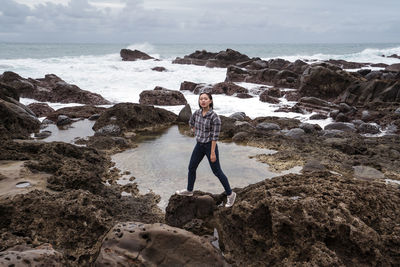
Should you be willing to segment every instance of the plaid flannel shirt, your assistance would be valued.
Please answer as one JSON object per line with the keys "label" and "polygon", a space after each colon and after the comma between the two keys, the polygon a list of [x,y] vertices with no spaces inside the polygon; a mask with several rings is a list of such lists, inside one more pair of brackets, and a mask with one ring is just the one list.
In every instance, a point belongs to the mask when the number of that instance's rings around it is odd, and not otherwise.
{"label": "plaid flannel shirt", "polygon": [[189,121],[190,126],[195,128],[195,135],[197,142],[203,143],[207,143],[211,141],[216,141],[218,140],[221,128],[221,121],[218,115],[211,109],[206,113],[204,117],[202,115],[202,109],[197,109],[192,115]]}

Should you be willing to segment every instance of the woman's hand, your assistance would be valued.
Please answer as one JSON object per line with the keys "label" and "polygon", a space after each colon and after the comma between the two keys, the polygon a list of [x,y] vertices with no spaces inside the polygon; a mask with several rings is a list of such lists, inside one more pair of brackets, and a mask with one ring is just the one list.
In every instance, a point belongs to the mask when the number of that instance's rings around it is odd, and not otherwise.
{"label": "woman's hand", "polygon": [[210,155],[210,160],[212,163],[216,162],[216,156],[215,152],[212,151]]}

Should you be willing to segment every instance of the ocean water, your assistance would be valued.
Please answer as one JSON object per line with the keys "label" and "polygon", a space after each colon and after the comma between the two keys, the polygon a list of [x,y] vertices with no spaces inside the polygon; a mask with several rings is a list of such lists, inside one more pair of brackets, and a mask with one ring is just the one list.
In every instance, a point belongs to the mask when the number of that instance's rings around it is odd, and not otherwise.
{"label": "ocean water", "polygon": [[[77,85],[82,89],[100,94],[113,103],[126,102],[138,103],[140,91],[151,90],[156,86],[160,86],[178,91],[183,81],[190,81],[200,83],[215,83],[225,81],[226,68],[208,68],[200,66],[172,64],[172,60],[178,56],[182,57],[197,50],[205,50],[215,52],[231,48],[252,57],[259,57],[263,59],[282,58],[292,61],[299,59],[312,60],[343,59],[349,61],[392,64],[400,63],[400,59],[383,57],[382,55],[400,54],[400,44],[267,44],[263,45],[241,44],[151,44],[147,43],[133,44],[48,44],[0,43],[0,74],[6,71],[13,71],[24,77],[41,78],[50,73],[55,74],[67,82]],[[295,113],[279,113],[273,112],[281,105],[295,105],[281,98],[281,104],[275,105],[260,102],[257,97],[250,99],[240,99],[235,97],[222,95],[215,95],[214,103],[216,112],[221,115],[229,115],[235,112],[242,111],[252,118],[259,116],[277,116],[297,118],[306,122],[311,114],[302,115]],[[161,60],[159,61],[152,60],[129,62],[123,62],[120,57],[119,52],[121,48],[137,49]],[[197,107],[197,95],[184,91],[184,95],[193,109]],[[177,114],[183,106],[163,107]],[[167,72],[157,72],[150,69],[156,66],[166,67]],[[261,85],[239,83],[249,89],[257,89]],[[323,126],[331,121],[312,121]],[[63,106],[57,103],[48,103],[57,109]],[[20,99],[25,104],[36,101],[28,99]]]}

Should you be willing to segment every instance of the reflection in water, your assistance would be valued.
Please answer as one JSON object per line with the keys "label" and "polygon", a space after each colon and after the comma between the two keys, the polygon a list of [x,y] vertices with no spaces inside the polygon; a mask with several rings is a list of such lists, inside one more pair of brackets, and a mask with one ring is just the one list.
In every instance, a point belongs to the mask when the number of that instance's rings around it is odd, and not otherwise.
{"label": "reflection in water", "polygon": [[[159,205],[162,209],[167,206],[169,198],[176,190],[186,188],[187,182],[188,165],[192,151],[196,142],[194,138],[183,135],[178,130],[178,126],[173,126],[157,136],[149,136],[142,139],[138,147],[112,156],[112,160],[116,163],[116,167],[123,171],[128,171],[134,176],[141,192],[145,194],[148,189],[161,196],[161,201]],[[268,170],[268,165],[249,158],[249,156],[260,154],[271,154],[275,152],[270,150],[238,145],[234,143],[224,143],[218,142],[221,166],[229,181],[232,188],[239,187],[244,187],[262,180],[284,174],[282,173],[273,173]],[[223,188],[218,179],[212,172],[206,156],[197,168],[197,176],[195,186],[195,190],[199,190],[214,193],[219,193],[223,192]],[[118,182],[122,184],[130,182],[128,177],[124,177]],[[298,172],[300,168],[294,168],[284,173],[294,172]]]}
{"label": "reflection in water", "polygon": [[96,121],[91,121],[87,119],[83,119],[85,120],[80,120],[75,122],[70,125],[59,127],[54,124],[50,124],[45,128],[41,131],[51,131],[52,133],[50,136],[42,140],[46,142],[61,141],[59,142],[74,143],[75,139],[94,135],[94,132],[92,128],[95,122]]}

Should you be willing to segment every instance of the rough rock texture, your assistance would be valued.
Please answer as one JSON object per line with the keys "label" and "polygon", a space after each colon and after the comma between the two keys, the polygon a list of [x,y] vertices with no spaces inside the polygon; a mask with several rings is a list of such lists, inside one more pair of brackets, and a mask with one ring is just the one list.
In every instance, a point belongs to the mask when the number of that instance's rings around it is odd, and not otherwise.
{"label": "rough rock texture", "polygon": [[399,72],[400,70],[400,63],[396,63],[398,64],[393,64],[386,67],[385,69],[389,71],[394,71]]}
{"label": "rough rock texture", "polygon": [[191,108],[189,104],[186,104],[184,108],[179,112],[178,117],[178,121],[185,123],[188,123],[190,118],[192,114]]}
{"label": "rough rock texture", "polygon": [[349,73],[333,65],[324,63],[319,64],[311,65],[306,69],[301,77],[301,81],[300,85],[299,92],[302,96],[311,96],[320,98],[326,100],[334,99],[346,89],[353,82],[358,79]]}
{"label": "rough rock texture", "polygon": [[331,59],[324,61],[324,62],[337,66],[342,69],[357,69],[370,65],[369,63],[350,62],[345,60],[338,60]]}
{"label": "rough rock texture", "polygon": [[22,104],[18,102],[19,98],[19,94],[17,90],[12,87],[5,85],[0,83],[0,139],[7,138],[24,138],[28,137],[30,133],[38,131],[40,126],[40,122],[32,111],[28,108]]}
{"label": "rough rock texture", "polygon": [[356,130],[355,125],[351,123],[341,122],[334,122],[329,124],[324,127],[324,130],[339,130],[349,132],[355,132]]}
{"label": "rough rock texture", "polygon": [[240,67],[231,65],[227,69],[226,82],[248,82],[276,86],[290,88],[297,88],[299,84],[299,74],[292,71],[286,69],[280,70],[272,68],[267,68],[256,70],[248,69],[244,69]]}
{"label": "rough rock texture", "polygon": [[0,82],[5,84],[17,90],[21,97],[31,98],[39,101],[46,102],[73,103],[77,103],[93,105],[97,105],[110,104],[110,102],[104,99],[101,95],[84,90],[81,89],[75,85],[69,84],[67,83],[57,76],[53,74],[49,74],[45,75],[45,78],[39,79],[25,79],[13,72],[4,72],[0,77]]}
{"label": "rough rock texture", "polygon": [[57,110],[47,115],[47,119],[52,120],[50,121],[56,122],[58,117],[61,115],[69,116],[67,117],[74,119],[79,118],[84,119],[88,119],[92,116],[96,114],[100,114],[107,109],[103,107],[99,107],[88,105],[85,106],[66,107]]}
{"label": "rough rock texture", "polygon": [[[235,265],[268,266],[395,266],[400,263],[400,224],[399,188],[381,183],[362,181],[349,177],[340,177],[327,172],[320,171],[301,175],[288,175],[271,179],[240,189],[235,189],[238,195],[235,205],[231,208],[218,207],[208,221],[218,230],[220,248],[228,261]],[[167,218],[173,218],[175,213],[178,217],[180,211],[190,199],[173,195],[170,200],[167,210]],[[217,205],[225,199],[223,195],[214,195]]]}
{"label": "rough rock texture", "polygon": [[153,90],[145,90],[140,93],[139,98],[140,96],[139,102],[140,104],[149,105],[160,105],[164,106],[177,105],[183,105],[187,104],[187,101],[184,96],[180,91],[166,89],[161,87],[157,87]]}
{"label": "rough rock texture", "polygon": [[18,143],[9,141],[3,143],[0,149],[0,160],[29,160],[25,164],[32,173],[48,175],[46,191],[36,190],[6,198],[0,196],[0,252],[18,245],[33,244],[35,247],[44,243],[50,243],[57,252],[61,250],[68,265],[77,266],[89,265],[93,262],[101,244],[98,242],[108,230],[119,220],[139,220],[147,223],[162,222],[161,212],[156,205],[159,200],[154,194],[140,195],[136,194],[132,197],[121,197],[121,187],[117,185],[106,186],[104,182],[108,179],[112,182],[113,174],[109,169],[112,162],[95,150],[63,143],[30,143],[26,142]]}
{"label": "rough rock texture", "polygon": [[82,189],[99,194],[106,188],[102,184],[101,177],[105,175],[110,164],[105,157],[99,154],[96,150],[79,147],[70,144],[62,143],[17,143],[9,141],[4,143],[0,149],[0,160],[31,160],[26,165],[32,170],[38,172],[44,172],[54,175],[48,179],[48,187],[53,190],[61,191],[65,189]]}
{"label": "rough rock texture", "polygon": [[354,177],[358,179],[372,180],[375,179],[381,179],[385,178],[384,174],[374,168],[368,167],[369,166],[364,166],[360,165],[362,166],[353,166],[354,172]]}
{"label": "rough rock texture", "polygon": [[268,92],[269,91],[265,91],[259,95],[259,98],[261,102],[266,102],[274,104],[278,104],[280,102],[278,98],[275,97],[270,95]]}
{"label": "rough rock texture", "polygon": [[64,260],[63,255],[59,252],[54,250],[50,244],[44,244],[34,248],[28,246],[22,245],[17,246],[6,250],[7,251],[0,252],[0,265],[3,266],[50,266],[61,267],[66,265],[66,261]]}
{"label": "rough rock texture", "polygon": [[212,94],[225,94],[229,96],[239,93],[248,93],[248,91],[246,88],[242,87],[230,82],[223,82],[215,84],[214,84],[211,91]]}
{"label": "rough rock texture", "polygon": [[118,125],[122,131],[133,130],[148,127],[166,125],[173,123],[177,120],[177,115],[169,111],[151,106],[129,103],[120,103],[110,108],[103,112],[93,127],[94,130],[97,130],[107,125],[112,124]]}
{"label": "rough rock texture", "polygon": [[92,148],[103,151],[108,152],[114,153],[121,152],[126,149],[135,147],[135,145],[128,139],[122,137],[108,136],[93,136],[88,138],[88,140],[82,140],[82,139],[75,143],[81,144],[85,144],[87,147]]}
{"label": "rough rock texture", "polygon": [[123,61],[131,61],[142,60],[155,59],[145,53],[135,49],[136,50],[125,49],[121,49],[120,53],[120,57],[121,55]]}
{"label": "rough rock texture", "polygon": [[105,237],[100,252],[94,266],[229,266],[223,258],[207,239],[197,236],[190,232],[163,224],[145,224],[138,222],[124,222],[118,224],[111,229]]}
{"label": "rough rock texture", "polygon": [[32,103],[27,106],[37,117],[45,117],[49,114],[55,111],[54,109],[50,107],[47,103]]}
{"label": "rough rock texture", "polygon": [[[204,222],[207,218],[211,216],[216,208],[215,201],[210,195],[199,195],[196,191],[194,196],[187,199],[183,199],[186,197],[176,196],[179,198],[183,198],[181,202],[177,202],[174,206],[168,206],[166,210],[166,220],[169,225],[182,228],[200,235],[213,234],[212,226]],[[196,218],[195,222],[191,221]]]}
{"label": "rough rock texture", "polygon": [[187,90],[192,92],[195,94],[199,94],[203,92],[207,92],[213,94],[225,94],[230,96],[235,94],[239,95],[240,94],[246,94],[248,93],[248,89],[230,82],[224,82],[213,84],[195,83],[187,81],[183,81],[185,82],[181,83],[180,90]]}
{"label": "rough rock texture", "polygon": [[180,90],[187,90],[193,92],[196,87],[199,84],[197,83],[196,83],[188,81],[183,81],[185,82],[182,82],[180,86]]}
{"label": "rough rock texture", "polygon": [[230,49],[225,50],[227,51],[221,51],[218,53],[214,53],[208,52],[204,50],[200,51],[196,51],[189,55],[187,55],[182,58],[177,57],[172,63],[179,64],[191,64],[209,67],[220,67],[224,68],[230,65],[249,60],[251,59],[249,57],[237,51]]}
{"label": "rough rock texture", "polygon": [[365,105],[372,102],[400,102],[400,82],[397,80],[381,80],[375,79],[370,81],[362,82],[356,82],[347,88],[339,98],[341,101],[351,105]]}

